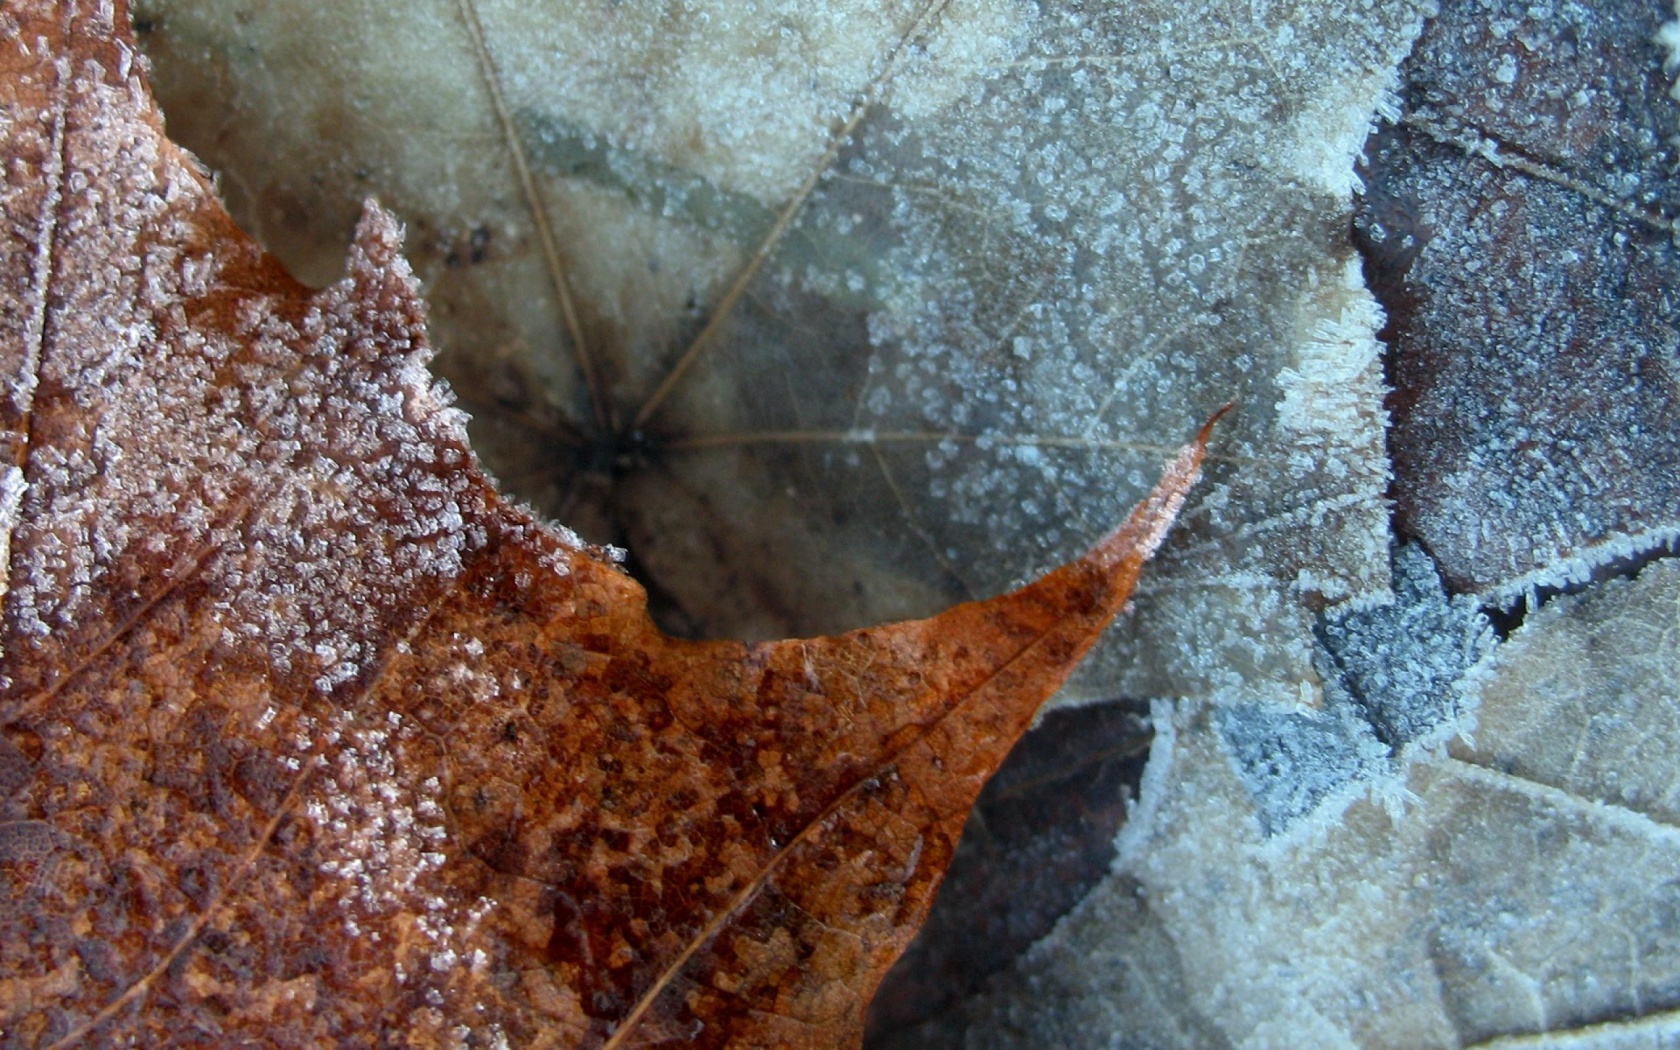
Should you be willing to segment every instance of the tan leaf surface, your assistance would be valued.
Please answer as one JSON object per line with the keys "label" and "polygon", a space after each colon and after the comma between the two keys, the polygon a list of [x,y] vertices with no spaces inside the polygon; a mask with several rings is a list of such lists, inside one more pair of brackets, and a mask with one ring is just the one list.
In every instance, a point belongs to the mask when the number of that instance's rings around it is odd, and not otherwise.
{"label": "tan leaf surface", "polygon": [[601,552],[505,503],[475,466],[461,416],[427,374],[422,312],[390,216],[373,206],[362,216],[344,279],[314,293],[294,283],[226,218],[198,164],[164,138],[119,5],[38,1],[0,10],[0,126],[5,142],[3,297],[8,570],[0,683],[0,1032],[15,1045],[207,1045],[854,1046],[865,1002],[924,914],[979,785],[1127,596],[1193,482],[1207,428],[1127,522],[1082,559],[1013,594],[923,620],[823,639],[749,645],[671,641],[651,626],[642,591]]}

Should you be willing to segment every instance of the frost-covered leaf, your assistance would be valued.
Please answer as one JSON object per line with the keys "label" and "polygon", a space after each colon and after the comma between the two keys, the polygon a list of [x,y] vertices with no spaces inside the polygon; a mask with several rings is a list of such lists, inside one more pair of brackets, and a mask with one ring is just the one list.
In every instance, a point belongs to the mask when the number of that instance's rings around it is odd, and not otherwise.
{"label": "frost-covered leaf", "polygon": [[1323,605],[1384,594],[1388,543],[1377,318],[1346,240],[1352,160],[1418,26],[1422,4],[1031,4],[1013,1],[824,4],[496,3],[474,0],[239,7],[193,0],[147,0],[143,17],[173,126],[219,169],[233,205],[302,275],[330,274],[357,197],[373,188],[415,227],[446,373],[484,420],[475,439],[503,478],[542,507],[623,543],[680,621],[703,633],[754,637],[839,628],[1000,590],[1083,545],[1147,486],[1150,465],[1176,442],[1180,423],[1234,397],[1241,411],[1218,449],[1210,486],[1144,594],[1125,642],[1097,657],[1077,694],[1312,697],[1311,619]]}
{"label": "frost-covered leaf", "polygon": [[1434,564],[1418,546],[1405,546],[1394,553],[1394,601],[1371,609],[1339,610],[1325,616],[1318,625],[1316,658],[1324,686],[1324,702],[1314,710],[1290,710],[1262,702],[1241,702],[1215,711],[1215,719],[1267,833],[1277,833],[1354,794],[1366,793],[1419,751],[1438,747],[1461,730],[1469,704],[1461,694],[1460,678],[1493,644],[1489,626],[1474,600],[1444,595]]}
{"label": "frost-covered leaf", "polygon": [[[1270,1046],[1631,1048],[1680,1044],[1680,912],[1675,834],[1677,570],[1668,560],[1541,608],[1494,653],[1473,601],[1445,594],[1418,545],[1396,550],[1395,605],[1326,614],[1317,630],[1327,702],[1315,713],[1256,705],[1163,707],[1139,806],[1122,833],[1118,871],[1015,967],[958,1011],[961,1046]],[[1675,522],[1673,380],[1674,53],[1680,30],[1657,5],[1444,5],[1408,66],[1407,117],[1375,138],[1358,230],[1395,336],[1396,488],[1403,522],[1439,561],[1450,589],[1502,592],[1569,575],[1581,560],[1660,540]],[[1466,710],[1478,704],[1481,726],[1442,755],[1429,747],[1472,725]]]}
{"label": "frost-covered leaf", "polygon": [[1584,579],[1593,567],[1680,536],[1680,298],[1680,266],[1674,220],[1680,213],[1680,107],[1672,93],[1678,25],[1662,21],[1674,13],[1650,2],[1528,4],[1519,0],[1448,0],[1406,63],[1403,116],[1371,143],[1358,225],[1373,285],[1391,318],[1395,488],[1402,529],[1426,543],[1454,587],[1507,598],[1533,587]]}
{"label": "frost-covered leaf", "polygon": [[1463,757],[1556,790],[1633,811],[1659,824],[1680,826],[1680,627],[1680,562],[1665,559],[1646,567],[1634,581],[1612,580],[1583,596],[1556,600],[1543,607],[1501,648],[1493,675],[1479,685],[1481,704],[1473,745],[1461,749]]}
{"label": "frost-covered leaf", "polygon": [[1676,722],[1680,722],[1680,564],[1662,560],[1638,576],[1547,604],[1471,674],[1470,692],[1480,703],[1475,743],[1419,759],[1404,776],[1408,798],[1354,801],[1338,819],[1272,836],[1216,721],[1200,710],[1163,711],[1141,806],[1122,834],[1117,873],[970,1010],[966,1046],[1107,1046],[1112,1032],[1148,1047],[1387,1047],[1552,1046],[1575,1050],[1670,1045],[1680,1037],[1680,837],[1675,821]]}
{"label": "frost-covered leaf", "polygon": [[31,0],[0,7],[0,427],[9,459],[0,485],[8,558],[0,641],[0,1039],[7,1047],[400,1045],[407,1047],[844,1047],[858,1044],[868,996],[922,919],[980,786],[1125,600],[1195,479],[1211,421],[1125,523],[1081,558],[1014,592],[927,618],[825,638],[761,643],[673,641],[652,626],[642,590],[602,551],[502,500],[467,449],[464,418],[428,373],[423,312],[390,216],[372,204],[360,222],[344,279],[311,293],[230,222],[198,163],[165,138],[119,3]]}

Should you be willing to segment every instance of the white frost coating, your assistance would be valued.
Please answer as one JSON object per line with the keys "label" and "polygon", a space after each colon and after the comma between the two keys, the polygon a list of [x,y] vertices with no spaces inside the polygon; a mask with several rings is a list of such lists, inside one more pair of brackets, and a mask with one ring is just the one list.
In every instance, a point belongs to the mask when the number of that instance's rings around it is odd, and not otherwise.
{"label": "white frost coating", "polygon": [[1394,592],[1387,604],[1336,608],[1315,623],[1313,664],[1322,684],[1318,707],[1289,711],[1268,703],[1240,702],[1211,713],[1239,780],[1250,793],[1257,818],[1267,835],[1280,844],[1334,823],[1352,800],[1370,795],[1397,815],[1412,800],[1403,783],[1408,763],[1437,755],[1446,743],[1466,733],[1474,721],[1475,695],[1466,681],[1495,640],[1474,599],[1445,594],[1436,566],[1420,548],[1408,545],[1395,551],[1393,561]]}
{"label": "white frost coating", "polygon": [[322,875],[343,883],[340,911],[346,934],[355,938],[363,927],[389,926],[393,916],[412,915],[412,930],[420,936],[407,940],[395,957],[400,983],[416,972],[449,970],[468,949],[468,941],[493,904],[483,898],[461,911],[453,923],[449,906],[440,896],[439,871],[448,860],[435,846],[447,837],[440,782],[436,777],[418,778],[412,771],[433,758],[424,745],[424,734],[392,711],[375,728],[358,724],[353,714],[340,711],[334,718],[343,742],[317,775],[303,814],[313,825]]}
{"label": "white frost coating", "polygon": [[[7,466],[0,474],[0,565],[10,566],[10,547],[12,535],[18,520],[18,512],[27,484],[22,470],[15,466]],[[5,595],[8,584],[6,577],[0,573],[0,597]]]}
{"label": "white frost coating", "polygon": [[149,99],[137,76],[115,84],[92,62],[60,70],[69,130],[64,140],[64,195],[56,210],[54,275],[47,311],[30,427],[51,437],[0,479],[0,518],[10,542],[9,623],[33,651],[29,673],[74,663],[105,631],[190,581],[203,587],[203,615],[229,649],[266,656],[276,673],[298,672],[324,693],[340,689],[371,665],[424,589],[454,576],[472,540],[463,509],[475,495],[463,417],[427,374],[415,284],[398,252],[400,230],[376,208],[361,223],[346,278],[301,304],[250,291],[251,247],[235,239],[206,254],[200,209],[214,198],[193,160],[156,137]]}
{"label": "white frost coating", "polygon": [[[1295,301],[1275,383],[1278,395],[1265,465],[1250,464],[1193,494],[1194,515],[1220,522],[1226,536],[1169,546],[1165,559],[1147,570],[1136,594],[1144,615],[1118,629],[1130,636],[1129,651],[1150,653],[1152,665],[1134,665],[1115,686],[1082,685],[1083,692],[1207,697],[1223,704],[1258,701],[1315,706],[1321,702],[1310,642],[1310,613],[1298,604],[1306,595],[1356,608],[1388,599],[1388,512],[1382,498],[1390,477],[1383,442],[1383,368],[1377,334],[1384,316],[1364,285],[1357,260],[1348,259]],[[1075,682],[1101,682],[1092,668],[1080,671]],[[1188,581],[1187,571],[1211,573],[1216,580]]]}
{"label": "white frost coating", "polygon": [[[1671,140],[1679,114],[1656,67],[1663,53],[1650,45],[1669,4],[1568,4],[1459,5],[1432,25],[1416,56],[1407,127],[1386,135],[1356,227],[1391,281],[1404,276],[1403,313],[1391,374],[1405,391],[1391,435],[1398,475],[1393,492],[1411,532],[1426,541],[1456,584],[1500,600],[1536,584],[1576,578],[1608,550],[1631,548],[1675,528],[1680,489],[1670,383],[1645,379],[1641,363],[1653,352],[1668,366],[1680,337],[1669,298],[1674,255],[1668,246],[1630,233],[1631,225],[1661,228],[1667,220],[1643,214],[1674,191]],[[1577,150],[1564,145],[1579,133],[1599,145]]]}
{"label": "white frost coating", "polygon": [[1481,701],[1477,743],[1419,755],[1405,774],[1412,800],[1401,810],[1356,800],[1339,821],[1320,824],[1310,834],[1268,838],[1205,707],[1181,704],[1152,755],[1141,798],[1120,838],[1115,875],[1064,921],[976,1011],[968,1046],[1105,1046],[1111,1033],[1169,1030],[1144,1044],[1154,1047],[1337,1045],[1363,1047],[1553,1046],[1576,1050],[1658,1045],[1676,1030],[1671,991],[1680,976],[1680,940],[1673,927],[1672,886],[1650,875],[1680,866],[1680,796],[1674,784],[1680,650],[1680,563],[1660,560],[1631,581],[1616,580],[1545,605],[1468,676]]}
{"label": "white frost coating", "polygon": [[[228,615],[251,624],[280,670],[310,670],[317,690],[326,694],[353,680],[379,656],[372,641],[390,614],[386,602],[459,572],[462,554],[473,544],[462,511],[470,491],[464,417],[425,370],[421,352],[399,335],[407,318],[361,318],[363,297],[386,284],[411,290],[413,281],[397,253],[400,232],[389,217],[376,209],[367,215],[345,279],[317,296],[305,324],[324,352],[310,357],[290,378],[291,398],[276,405],[278,432],[323,437],[319,451],[296,442],[296,457],[278,476],[282,486],[255,506],[243,530],[243,544],[221,560],[244,586],[230,590],[222,605]],[[394,347],[358,346],[368,326],[393,325]]]}
{"label": "white frost coating", "polygon": [[[1415,1046],[1438,1045],[1441,1025],[1424,1023],[1416,990],[1401,983],[1355,983],[1389,964],[1387,929],[1405,898],[1409,872],[1381,857],[1339,858],[1336,847],[1346,830],[1325,828],[1282,853],[1260,833],[1221,749],[1193,707],[1177,714],[1174,772],[1161,795],[1150,804],[1152,826],[1127,831],[1128,849],[1115,868],[1119,877],[1141,885],[1148,916],[1164,928],[1167,945],[1125,942],[1134,922],[1114,931],[1119,941],[1106,941],[1101,934],[1102,913],[1071,915],[1042,948],[1031,980],[1041,989],[1048,984],[1073,1001],[1056,1003],[1063,1018],[1016,1017],[1018,1030],[1048,1023],[1043,1045],[1100,1046],[1101,1034],[1132,1030],[1128,1009],[1149,1009],[1146,1003],[1109,996],[1107,1003],[1086,997],[1108,977],[1095,971],[1079,976],[1080,963],[1055,951],[1053,941],[1083,936],[1106,957],[1128,960],[1142,985],[1206,1021],[1230,1043],[1240,1046],[1276,1046],[1268,1037],[1301,1018],[1314,1018],[1312,1046],[1360,1045],[1349,1022],[1350,1008],[1365,1018],[1389,1013],[1397,1025],[1414,1024]],[[1369,828],[1378,844],[1394,835],[1384,815],[1368,808],[1355,823]],[[1161,948],[1177,955],[1183,974],[1174,974]],[[1210,1045],[1184,1036],[1164,1046]],[[1074,1024],[1092,1034],[1075,1035]]]}
{"label": "white frost coating", "polygon": [[[1279,473],[1305,488],[1326,475],[1359,478],[1352,491],[1365,494],[1368,510],[1378,510],[1389,476],[1382,439],[1388,416],[1383,409],[1382,346],[1375,335],[1384,322],[1381,309],[1364,286],[1359,260],[1347,259],[1337,281],[1306,296],[1299,314],[1299,323],[1312,329],[1296,335],[1296,362],[1280,371],[1276,380],[1280,396],[1276,407],[1279,442],[1287,458]],[[1331,566],[1301,566],[1295,578],[1304,593],[1318,593],[1333,601],[1369,602],[1384,600],[1380,589],[1353,586]],[[1380,558],[1389,540],[1385,517],[1367,513],[1346,527],[1345,541],[1358,558]]]}
{"label": "white frost coating", "polygon": [[1630,1021],[1605,1023],[1586,1026],[1564,1033],[1543,1033],[1532,1035],[1496,1038],[1478,1045],[1478,1050],[1654,1050],[1667,1050],[1680,1044],[1680,1011],[1670,1011]]}
{"label": "white frost coating", "polygon": [[[38,638],[98,616],[95,596],[109,563],[145,535],[148,519],[179,515],[189,528],[206,526],[208,509],[171,483],[174,469],[148,456],[125,456],[122,435],[155,433],[170,422],[171,407],[201,393],[220,354],[209,353],[201,364],[186,366],[176,382],[155,387],[141,376],[138,361],[153,337],[147,320],[122,303],[132,298],[150,304],[178,281],[176,252],[167,242],[142,255],[136,249],[133,232],[162,223],[166,205],[159,194],[115,194],[108,198],[77,172],[106,150],[120,154],[116,177],[149,178],[159,159],[155,144],[126,125],[140,110],[133,93],[91,78],[74,82],[69,107],[88,122],[67,145],[64,211],[56,232],[61,244],[87,243],[92,259],[59,259],[56,275],[61,285],[49,308],[46,328],[54,339],[39,358],[40,376],[79,391],[80,405],[105,407],[97,428],[87,419],[59,447],[30,449],[27,492],[19,503],[12,535],[11,603],[18,631]],[[206,448],[211,459],[228,442],[213,422],[179,436]]]}
{"label": "white frost coating", "polygon": [[[1335,196],[1348,197],[1358,189],[1355,164],[1362,153],[1366,137],[1374,128],[1376,119],[1390,119],[1398,113],[1399,64],[1372,63],[1362,80],[1348,85],[1345,93],[1324,93],[1315,95],[1294,120],[1295,136],[1280,160],[1304,179]],[[1429,3],[1406,32],[1414,38],[1422,27],[1422,17],[1434,13],[1434,3]],[[1291,41],[1280,36],[1277,45],[1287,47]]]}
{"label": "white frost coating", "polygon": [[[1306,121],[1335,158],[1352,158],[1393,75],[1392,65],[1417,29],[1416,13],[1354,30],[1323,10],[1233,9],[1210,3],[1163,20],[1135,7],[1125,15],[1045,8],[1032,43],[1007,74],[985,81],[935,123],[867,129],[846,179],[892,189],[892,225],[900,231],[868,319],[872,361],[856,406],[834,429],[873,431],[887,491],[969,593],[991,593],[1073,553],[1145,491],[1161,455],[1226,396],[1238,410],[1216,430],[1208,478],[1140,587],[1136,618],[1118,628],[1127,641],[1099,647],[1068,688],[1073,697],[1188,695],[1234,698],[1249,687],[1292,700],[1312,675],[1296,601],[1369,599],[1383,590],[1387,540],[1381,380],[1370,297],[1347,287],[1348,259],[1314,255],[1301,238],[1310,216],[1347,206],[1345,181],[1331,204],[1289,168],[1307,130],[1257,100],[1286,95],[1296,115],[1327,99],[1336,121]],[[836,185],[809,225],[839,229],[869,198]],[[902,452],[885,434],[973,435],[972,444],[922,444]],[[1289,419],[1273,419],[1264,404],[1276,382]],[[828,416],[812,388],[798,414]],[[1249,177],[1251,163],[1289,185]],[[790,286],[806,291],[804,273],[786,274]]]}
{"label": "white frost coating", "polygon": [[1598,569],[1619,564],[1659,551],[1674,551],[1680,548],[1680,526],[1651,529],[1632,535],[1612,535],[1599,542],[1578,547],[1568,556],[1558,558],[1540,569],[1515,577],[1506,583],[1483,592],[1481,597],[1490,603],[1508,608],[1526,599],[1531,607],[1537,605],[1539,590],[1567,588],[1589,582]]}
{"label": "white frost coating", "polygon": [[[1654,42],[1665,51],[1663,62],[1663,73],[1671,78],[1680,77],[1680,0],[1673,5],[1678,20],[1665,23],[1658,30]],[[1669,95],[1680,102],[1680,79],[1676,79],[1669,89]]]}
{"label": "white frost coating", "polygon": [[[364,726],[348,705],[297,697],[295,683],[335,693],[380,659],[477,542],[468,520],[485,520],[462,419],[424,370],[420,310],[391,219],[373,208],[361,224],[346,279],[311,297],[252,291],[264,277],[254,247],[227,231],[194,161],[163,142],[139,79],[113,84],[95,62],[65,63],[56,86],[65,101],[64,192],[52,241],[54,285],[46,295],[39,382],[27,421],[44,438],[18,469],[0,474],[0,522],[13,550],[8,625],[25,635],[9,666],[28,676],[79,666],[115,637],[135,647],[92,665],[118,683],[105,706],[71,691],[33,721],[65,764],[62,770],[108,822],[89,849],[158,857],[165,868],[193,855],[195,840],[220,847],[206,877],[216,890],[261,899],[240,881],[238,857],[263,841],[264,813],[236,808],[250,785],[270,785],[276,820],[300,790],[323,880],[341,882],[344,932],[359,938],[369,917],[402,915],[445,860],[439,780],[402,768],[417,734],[393,711]],[[276,763],[201,806],[123,762],[137,732],[158,750],[200,744],[209,728],[235,730],[219,758],[193,753],[176,775],[192,778],[233,752]],[[97,982],[124,978],[120,951]],[[451,950],[442,934],[411,950]],[[220,704],[250,704],[236,722]],[[179,906],[164,902],[158,929]],[[182,827],[160,826],[179,810]]]}
{"label": "white frost coating", "polygon": [[[1615,803],[1672,827],[1680,822],[1680,788],[1661,771],[1672,768],[1672,756],[1680,751],[1680,626],[1680,561],[1665,558],[1646,567],[1634,581],[1611,580],[1579,595],[1555,598],[1528,616],[1476,683],[1484,709],[1472,754],[1480,761],[1579,796]],[[1586,723],[1593,731],[1579,736],[1558,731],[1558,724]]]}
{"label": "white frost coating", "polygon": [[[727,572],[708,579],[701,545],[667,537],[700,516],[653,508],[672,493],[649,485],[626,503],[666,526],[634,533],[644,563],[692,607],[720,606],[718,633],[760,636],[819,631],[925,612],[956,597],[993,593],[1082,550],[1145,493],[1161,461],[1226,397],[1239,408],[1216,432],[1206,481],[1146,576],[1125,641],[1100,646],[1069,689],[1073,696],[1236,695],[1259,679],[1268,693],[1293,699],[1312,676],[1302,602],[1371,599],[1385,588],[1387,522],[1380,380],[1369,329],[1355,339],[1320,328],[1376,315],[1343,287],[1348,251],[1320,240],[1325,216],[1348,208],[1280,163],[1301,136],[1293,115],[1322,95],[1360,105],[1331,152],[1351,158],[1418,21],[1412,7],[1344,19],[1324,6],[1270,7],[1209,3],[1186,9],[1044,7],[1019,57],[925,122],[890,109],[869,122],[799,223],[797,243],[851,247],[871,261],[862,292],[853,291],[852,267],[830,266],[792,244],[755,288],[753,321],[701,366],[674,414],[709,433],[820,432],[826,442],[809,453],[776,448],[764,458],[691,455],[673,463],[723,540],[802,567],[798,579],[766,580],[792,606],[822,608],[831,617],[784,625],[736,616]],[[1360,398],[1364,412],[1327,419],[1312,449],[1272,417],[1279,371],[1309,367],[1341,352],[1359,381],[1326,401],[1326,414]],[[814,336],[790,343],[786,331],[821,333],[851,327],[869,346]],[[885,512],[851,530],[834,522],[862,505]],[[1296,33],[1286,60],[1277,60],[1272,40],[1287,28]],[[936,582],[948,590],[936,600],[910,596]],[[854,599],[859,581],[878,601]],[[758,498],[742,505],[743,478]]]}
{"label": "white frost coating", "polygon": [[1344,263],[1339,276],[1345,293],[1338,316],[1325,316],[1324,306],[1336,304],[1335,298],[1312,303],[1302,310],[1302,321],[1316,326],[1298,342],[1297,364],[1280,372],[1276,380],[1281,396],[1276,406],[1278,425],[1299,438],[1299,455],[1308,456],[1313,448],[1323,446],[1338,432],[1350,429],[1363,430],[1372,397],[1381,395],[1380,364],[1382,345],[1374,336],[1384,322],[1383,311],[1365,288],[1359,259],[1351,258]]}
{"label": "white frost coating", "polygon": [[1170,702],[1158,700],[1151,703],[1150,720],[1152,735],[1149,755],[1140,782],[1136,799],[1129,802],[1126,820],[1115,839],[1116,854],[1112,866],[1115,871],[1122,871],[1133,865],[1148,848],[1160,820],[1159,810],[1173,776],[1174,751],[1176,740],[1176,707]]}
{"label": "white frost coating", "polygon": [[[608,137],[614,145],[682,167],[717,185],[778,206],[803,181],[869,81],[928,4],[923,0],[845,0],[819,5],[786,0],[691,0],[680,5],[654,2],[559,6],[480,0],[479,7],[511,107],[534,116],[562,112],[564,120]],[[964,88],[972,77],[1005,61],[1033,15],[1032,5],[1013,0],[970,0],[945,7],[928,50],[905,56],[892,93],[919,116],[932,114]],[[612,62],[597,61],[604,40],[612,41]]]}

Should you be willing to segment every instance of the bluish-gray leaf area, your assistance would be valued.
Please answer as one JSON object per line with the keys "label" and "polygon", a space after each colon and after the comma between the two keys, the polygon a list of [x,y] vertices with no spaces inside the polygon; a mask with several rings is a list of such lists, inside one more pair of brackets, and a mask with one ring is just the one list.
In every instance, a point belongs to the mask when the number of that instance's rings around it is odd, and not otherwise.
{"label": "bluish-gray leaf area", "polygon": [[1215,719],[1240,780],[1253,799],[1258,820],[1268,836],[1287,831],[1328,804],[1349,801],[1370,787],[1395,778],[1410,753],[1440,746],[1464,729],[1468,706],[1460,684],[1466,672],[1496,644],[1494,634],[1474,597],[1447,595],[1431,557],[1418,545],[1403,545],[1392,553],[1394,600],[1386,605],[1324,615],[1317,624],[1314,662],[1323,684],[1323,705],[1312,711],[1285,710],[1272,703],[1237,704],[1217,709]]}

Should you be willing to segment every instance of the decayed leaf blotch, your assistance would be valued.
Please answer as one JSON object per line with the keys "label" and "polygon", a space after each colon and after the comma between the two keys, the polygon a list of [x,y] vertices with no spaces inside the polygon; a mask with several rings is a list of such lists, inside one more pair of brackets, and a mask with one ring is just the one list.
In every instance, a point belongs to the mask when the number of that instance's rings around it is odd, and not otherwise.
{"label": "decayed leaf blotch", "polygon": [[1012,594],[922,620],[822,639],[758,644],[676,642],[652,628],[642,592],[607,556],[500,499],[468,450],[462,418],[426,372],[423,315],[390,218],[374,206],[363,216],[344,280],[316,293],[295,284],[227,219],[199,165],[164,138],[118,3],[30,1],[0,11],[0,127],[5,132],[0,327],[8,383],[0,410],[10,457],[0,488],[9,559],[0,668],[0,1029],[19,1046],[84,1043],[321,1045],[818,1046],[856,1044],[864,1002],[921,920],[978,788],[1126,597],[1197,475],[1207,426],[1125,524],[1081,559]]}

